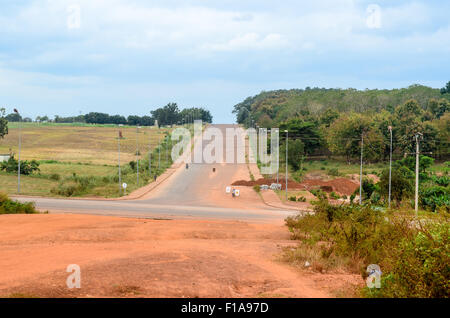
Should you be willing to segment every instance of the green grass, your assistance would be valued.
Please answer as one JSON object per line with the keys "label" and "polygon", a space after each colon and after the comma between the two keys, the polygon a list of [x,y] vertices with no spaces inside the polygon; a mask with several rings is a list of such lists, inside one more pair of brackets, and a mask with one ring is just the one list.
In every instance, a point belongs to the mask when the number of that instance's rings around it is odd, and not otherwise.
{"label": "green grass", "polygon": [[40,174],[45,176],[49,176],[52,174],[58,174],[62,177],[66,176],[70,176],[74,173],[79,176],[103,176],[113,174],[118,170],[117,166],[92,165],[84,164],[58,163],[52,164],[41,164],[39,168],[41,169]]}

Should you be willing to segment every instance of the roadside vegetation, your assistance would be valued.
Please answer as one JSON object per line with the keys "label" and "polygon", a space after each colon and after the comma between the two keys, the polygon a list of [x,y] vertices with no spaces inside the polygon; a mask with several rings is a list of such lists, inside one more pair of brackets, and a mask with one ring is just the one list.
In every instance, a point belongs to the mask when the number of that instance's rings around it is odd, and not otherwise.
{"label": "roadside vegetation", "polygon": [[[301,268],[323,273],[344,271],[361,275],[364,280],[368,277],[367,267],[373,263],[381,267],[381,288],[361,288],[360,295],[367,297],[450,297],[450,223],[450,81],[443,90],[416,85],[398,90],[313,89],[263,92],[236,105],[234,111],[238,122],[248,127],[280,128],[280,183],[284,184],[286,137],[284,130],[289,130],[288,150],[289,178],[292,185],[287,197],[284,191],[276,191],[281,199],[302,206],[305,201],[312,205],[313,211],[286,219],[286,223],[298,245],[293,248],[286,248],[282,259]],[[421,133],[419,165],[419,211],[417,219],[414,212],[416,145],[414,136]],[[332,183],[337,185],[343,178],[354,181],[354,190],[345,194],[337,192]],[[389,186],[390,128],[392,127],[392,182],[391,209],[388,204]],[[363,163],[362,205],[359,204],[359,181],[362,138],[364,136]],[[311,186],[318,180],[327,186]],[[308,186],[295,188],[295,181]],[[275,176],[264,176],[272,181]]]}
{"label": "roadside vegetation", "polygon": [[409,210],[385,210],[369,204],[362,205],[350,204],[332,205],[324,197],[314,204],[314,214],[287,218],[286,223],[294,239],[299,241],[298,247],[285,250],[284,260],[303,268],[310,267],[315,271],[322,272],[342,270],[363,275],[364,280],[368,277],[367,268],[370,264],[378,264],[382,270],[381,281],[381,288],[363,288],[360,294],[367,297],[450,297],[450,251],[448,213],[431,214],[423,211],[417,220]]}
{"label": "roadside vegetation", "polygon": [[20,202],[9,199],[7,195],[4,193],[0,192],[0,215],[5,214],[32,214],[39,213],[35,208],[34,204],[32,203],[20,203]]}

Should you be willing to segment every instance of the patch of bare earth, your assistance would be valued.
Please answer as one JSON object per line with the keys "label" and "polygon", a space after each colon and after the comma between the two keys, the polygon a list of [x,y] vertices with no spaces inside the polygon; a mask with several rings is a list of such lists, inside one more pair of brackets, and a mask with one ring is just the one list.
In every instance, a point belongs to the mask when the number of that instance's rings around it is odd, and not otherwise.
{"label": "patch of bare earth", "polygon": [[[290,235],[285,226],[272,224],[251,224],[242,222],[222,221],[150,220],[78,215],[51,215],[0,215],[1,258],[0,296],[4,297],[20,295],[28,297],[257,297],[336,297],[336,290],[342,289],[342,281],[360,281],[356,275],[338,274],[334,275],[304,272],[278,261],[282,248],[296,243],[289,240]],[[81,266],[81,289],[68,289],[65,282],[69,274],[65,270],[70,263]]]}
{"label": "patch of bare earth", "polygon": [[[331,180],[307,179],[301,182],[298,182],[290,180],[288,182],[288,190],[302,190],[321,189],[327,192],[335,192],[344,195],[350,195],[359,187],[359,183],[357,183],[352,180],[345,178],[338,178]],[[233,183],[234,186],[249,186],[247,187],[258,185],[271,185],[272,183],[276,183],[276,179],[269,179],[261,178],[255,181],[239,180]],[[281,182],[282,189],[285,189],[285,183]]]}

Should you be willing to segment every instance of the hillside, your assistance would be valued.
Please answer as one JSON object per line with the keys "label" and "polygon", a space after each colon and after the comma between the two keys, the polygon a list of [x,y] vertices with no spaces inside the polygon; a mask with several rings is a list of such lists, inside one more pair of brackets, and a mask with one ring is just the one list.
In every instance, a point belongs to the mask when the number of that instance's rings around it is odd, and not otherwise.
{"label": "hillside", "polygon": [[429,99],[434,98],[439,99],[445,96],[449,99],[449,94],[441,95],[440,90],[420,85],[412,85],[407,88],[387,90],[325,89],[326,88],[314,88],[268,91],[246,99],[246,100],[234,106],[233,114],[236,114],[238,123],[243,123],[247,121],[248,113],[240,109],[245,108],[251,111],[253,117],[261,126],[268,126],[272,124],[278,124],[290,118],[298,116],[308,111],[313,114],[317,114],[329,108],[332,108],[339,112],[345,112],[354,111],[362,113],[373,112],[378,112],[383,109],[392,110],[397,106],[410,99],[415,99],[423,109],[426,109]]}

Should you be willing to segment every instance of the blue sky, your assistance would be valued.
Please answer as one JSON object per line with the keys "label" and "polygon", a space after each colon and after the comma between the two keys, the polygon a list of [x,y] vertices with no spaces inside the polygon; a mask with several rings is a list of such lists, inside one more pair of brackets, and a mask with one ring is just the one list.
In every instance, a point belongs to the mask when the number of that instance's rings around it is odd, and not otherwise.
{"label": "blue sky", "polygon": [[205,107],[211,110],[216,123],[235,122],[231,112],[233,105],[264,90],[312,87],[352,88],[401,88],[415,83],[441,88],[450,78],[450,1],[374,1],[340,0],[306,1],[280,0],[167,0],[163,1],[123,0],[0,0],[0,106],[10,111],[17,106],[24,116],[35,117],[39,115],[73,115],[95,111],[126,115],[134,114],[143,115],[170,102],[177,102],[180,107]]}

